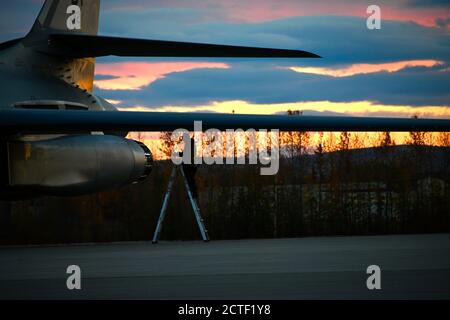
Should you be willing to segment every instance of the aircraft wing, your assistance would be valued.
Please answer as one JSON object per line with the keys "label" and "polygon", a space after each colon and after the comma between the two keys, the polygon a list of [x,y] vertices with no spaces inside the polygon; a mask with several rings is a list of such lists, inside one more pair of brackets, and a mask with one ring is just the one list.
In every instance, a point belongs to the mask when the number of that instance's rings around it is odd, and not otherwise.
{"label": "aircraft wing", "polygon": [[38,50],[46,53],[80,58],[85,57],[98,57],[112,55],[116,56],[151,57],[219,57],[242,58],[320,58],[320,56],[306,51],[236,46],[199,43],[152,40],[127,38],[63,33],[63,34],[51,34],[48,42],[42,48]]}
{"label": "aircraft wing", "polygon": [[450,119],[428,119],[357,117],[319,116],[257,115],[226,114],[210,113],[180,113],[105,111],[79,111],[57,110],[26,110],[10,109],[8,110],[0,110],[0,130],[2,134],[31,133],[74,133],[96,131],[171,131],[182,128],[193,131],[194,127],[194,121],[202,121],[202,130],[216,128],[221,130],[230,129],[278,129],[282,131],[425,131],[437,132],[442,131],[450,131]]}

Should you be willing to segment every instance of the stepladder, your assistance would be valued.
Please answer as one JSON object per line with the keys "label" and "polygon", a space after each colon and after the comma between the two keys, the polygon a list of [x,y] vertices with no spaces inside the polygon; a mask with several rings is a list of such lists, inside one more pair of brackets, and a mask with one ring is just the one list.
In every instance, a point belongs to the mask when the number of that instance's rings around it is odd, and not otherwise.
{"label": "stepladder", "polygon": [[201,214],[196,197],[191,186],[187,177],[184,169],[182,165],[178,165],[173,167],[170,175],[167,190],[164,196],[163,201],[156,228],[153,236],[152,243],[158,243],[163,225],[166,218],[167,209],[169,204],[169,201],[175,185],[177,173],[179,170],[181,173],[183,182],[187,193],[188,199],[191,205],[202,239],[205,243],[206,242],[210,241],[207,229],[205,228],[204,221]]}

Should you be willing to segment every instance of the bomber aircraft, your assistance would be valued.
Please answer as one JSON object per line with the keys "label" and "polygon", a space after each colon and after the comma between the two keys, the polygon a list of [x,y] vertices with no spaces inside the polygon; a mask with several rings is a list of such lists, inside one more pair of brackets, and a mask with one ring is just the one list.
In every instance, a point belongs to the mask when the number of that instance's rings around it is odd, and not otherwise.
{"label": "bomber aircraft", "polygon": [[203,128],[232,129],[275,129],[289,131],[449,131],[450,120],[436,119],[418,119],[308,116],[294,117],[271,115],[242,115],[203,113],[120,112],[114,106],[93,93],[95,58],[104,56],[165,57],[248,58],[321,58],[317,55],[306,51],[139,39],[102,36],[97,35],[101,0],[46,0],[31,30],[25,37],[0,44],[0,199],[9,200],[48,195],[66,196],[92,193],[144,180],[150,173],[153,159],[150,150],[142,143],[125,138],[128,131],[170,131],[180,128],[192,130],[196,120],[203,122]]}

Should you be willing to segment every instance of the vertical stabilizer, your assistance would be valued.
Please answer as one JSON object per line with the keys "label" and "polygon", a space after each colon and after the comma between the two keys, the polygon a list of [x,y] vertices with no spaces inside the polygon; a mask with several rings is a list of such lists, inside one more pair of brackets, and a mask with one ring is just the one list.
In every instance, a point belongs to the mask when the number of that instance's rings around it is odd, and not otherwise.
{"label": "vertical stabilizer", "polygon": [[92,35],[96,35],[98,33],[100,0],[46,0],[32,29],[30,34],[43,32],[46,33],[80,33]]}
{"label": "vertical stabilizer", "polygon": [[[51,65],[50,74],[59,78],[76,87],[92,93],[95,68],[95,58],[88,57],[76,59],[71,56],[65,56],[64,54],[54,55],[52,49],[52,44],[50,40],[50,34],[79,34],[95,36],[98,32],[100,4],[100,0],[46,0],[30,32],[25,38],[23,42],[25,46],[30,47],[38,52],[47,54],[46,61],[41,63],[45,65],[44,69]],[[44,61],[40,57],[39,61]]]}

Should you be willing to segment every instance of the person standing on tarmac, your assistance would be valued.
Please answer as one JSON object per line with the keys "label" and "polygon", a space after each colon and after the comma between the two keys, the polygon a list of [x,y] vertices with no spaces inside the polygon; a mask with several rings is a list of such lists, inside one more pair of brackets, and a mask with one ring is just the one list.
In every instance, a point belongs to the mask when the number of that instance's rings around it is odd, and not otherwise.
{"label": "person standing on tarmac", "polygon": [[199,166],[194,164],[195,152],[195,141],[192,137],[190,142],[191,150],[191,159],[190,164],[187,164],[183,163],[182,166],[184,172],[186,177],[187,182],[190,188],[194,199],[198,199],[198,189],[195,180],[195,176]]}

